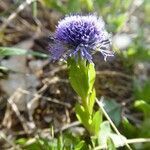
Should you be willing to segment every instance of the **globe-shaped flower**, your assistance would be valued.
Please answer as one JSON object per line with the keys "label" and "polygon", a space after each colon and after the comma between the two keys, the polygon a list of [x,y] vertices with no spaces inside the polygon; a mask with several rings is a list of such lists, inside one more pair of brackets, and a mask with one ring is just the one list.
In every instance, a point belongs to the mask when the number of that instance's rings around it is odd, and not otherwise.
{"label": "globe-shaped flower", "polygon": [[90,62],[92,62],[92,55],[97,51],[101,52],[104,57],[105,61],[108,55],[109,56],[113,56],[113,52],[111,51],[110,50],[110,37],[106,30],[105,31],[105,26],[103,20],[95,15],[90,15],[84,16],[78,15],[74,15],[72,16],[66,16],[63,20],[59,21],[59,22],[54,35],[54,43],[51,47],[50,50],[52,57],[53,60],[57,60],[61,58],[66,59],[69,57],[74,57],[76,58],[81,57],[89,61]]}

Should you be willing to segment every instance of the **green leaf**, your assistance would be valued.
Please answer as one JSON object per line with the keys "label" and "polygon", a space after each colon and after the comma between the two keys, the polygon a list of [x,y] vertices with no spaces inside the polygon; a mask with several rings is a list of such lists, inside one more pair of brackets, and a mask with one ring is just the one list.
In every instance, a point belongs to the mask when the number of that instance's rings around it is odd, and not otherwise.
{"label": "green leaf", "polygon": [[88,83],[89,88],[88,93],[90,93],[93,88],[93,85],[95,81],[95,76],[96,76],[94,64],[93,63],[89,63],[91,64],[88,64],[87,69]]}
{"label": "green leaf", "polygon": [[33,138],[29,138],[31,139],[21,139],[17,140],[17,143],[20,144],[23,149],[28,150],[34,150],[32,149],[40,150],[41,148],[39,143],[37,139]]}
{"label": "green leaf", "polygon": [[137,100],[136,102],[135,100],[134,106],[138,109],[142,111],[143,111],[144,115],[145,120],[146,119],[150,117],[150,112],[149,114],[150,110],[150,104],[149,104],[142,100]]}
{"label": "green leaf", "polygon": [[31,55],[40,57],[45,58],[49,57],[48,56],[48,55],[38,52],[30,51],[32,50],[27,50],[19,48],[13,47],[0,47],[0,56],[6,56],[21,55]]}
{"label": "green leaf", "polygon": [[85,143],[85,141],[81,140],[83,141],[81,141],[76,145],[74,150],[81,150],[83,147]]}
{"label": "green leaf", "polygon": [[113,142],[116,148],[117,147],[121,147],[125,145],[126,143],[126,139],[127,141],[126,137],[125,137],[122,135],[120,136],[114,133],[112,133],[108,136],[113,140]]}
{"label": "green leaf", "polygon": [[91,11],[94,9],[94,5],[93,0],[81,0],[82,3],[81,4],[83,7],[85,5],[86,6],[86,10]]}
{"label": "green leaf", "polygon": [[111,129],[108,121],[104,121],[106,122],[102,122],[102,124],[100,126],[100,130],[98,140],[99,145],[101,146],[106,145],[107,138],[111,132]]}
{"label": "green leaf", "polygon": [[91,115],[93,111],[93,107],[95,102],[96,94],[95,89],[93,89],[91,94],[90,94],[88,98],[88,103],[87,101],[88,105],[88,109]]}
{"label": "green leaf", "polygon": [[80,0],[69,0],[67,4],[67,6],[68,10],[66,11],[71,12],[79,12],[80,10],[80,6],[79,8],[80,4]]}
{"label": "green leaf", "polygon": [[[132,44],[127,50],[122,52],[124,56],[125,57],[127,58],[134,63],[140,60],[141,61],[146,61],[150,62],[150,49],[144,46],[147,45],[142,41],[144,40],[143,36],[138,36],[138,38],[134,40],[134,44],[133,42]],[[141,31],[141,32],[145,33],[142,31]]]}
{"label": "green leaf", "polygon": [[114,133],[113,134],[110,126],[110,125],[108,121],[104,121],[106,122],[101,123],[100,130],[98,138],[99,145],[102,146],[107,145],[107,139],[110,138],[112,139],[114,144],[115,144],[115,147],[117,147],[125,145],[125,141],[126,139],[125,137],[121,135],[121,136]]}
{"label": "green leaf", "polygon": [[[141,137],[150,138],[150,117],[148,118],[147,118],[143,121],[141,126],[140,126],[138,134],[140,138]],[[149,142],[149,144],[150,144],[150,143]]]}
{"label": "green leaf", "polygon": [[70,59],[68,60],[69,74],[69,79],[71,84],[73,88],[79,96],[83,99],[87,99],[88,95],[92,92],[93,86],[95,79],[95,71],[94,64],[92,63],[86,63],[86,60],[82,59],[78,59],[77,61],[74,59]]}
{"label": "green leaf", "polygon": [[135,108],[136,108],[140,110],[144,113],[144,119],[140,126],[138,127],[138,131],[140,131],[136,134],[138,134],[138,137],[142,137],[149,138],[150,136],[150,131],[149,133],[150,129],[150,112],[149,114],[150,110],[150,103],[149,105],[146,101],[142,100],[137,100],[137,102],[136,100],[134,104]]}
{"label": "green leaf", "polygon": [[91,123],[92,132],[95,134],[93,135],[98,135],[100,129],[100,125],[102,121],[102,112],[98,111],[96,112],[95,113],[92,119],[92,125]]}
{"label": "green leaf", "polygon": [[60,0],[40,0],[41,3],[45,5],[43,6],[49,7],[47,8],[55,9],[63,13],[65,13],[65,11],[66,11],[64,6]]}
{"label": "green leaf", "polygon": [[104,6],[105,5],[107,0],[97,0],[95,1],[96,3],[100,8]]}
{"label": "green leaf", "polygon": [[75,109],[76,115],[79,121],[87,128],[89,128],[89,120],[90,118],[89,113],[87,113],[82,105],[78,104],[76,104]]}
{"label": "green leaf", "polygon": [[137,127],[133,125],[129,122],[127,118],[123,118],[122,122],[123,128],[123,132],[125,136],[128,136],[128,138],[133,138],[137,136]]}
{"label": "green leaf", "polygon": [[57,143],[57,148],[58,150],[62,150],[63,144],[63,136],[61,134],[58,138]]}
{"label": "green leaf", "polygon": [[16,144],[24,145],[27,141],[27,139],[25,138],[21,138],[15,141]]}
{"label": "green leaf", "polygon": [[111,31],[116,32],[120,30],[124,24],[124,23],[127,18],[126,14],[122,13],[124,14],[111,15],[111,13],[108,17],[108,22],[109,22],[111,26],[110,25]]}
{"label": "green leaf", "polygon": [[104,108],[108,114],[115,124],[116,126],[120,126],[119,125],[121,121],[121,106],[116,102],[114,101],[116,100],[106,100],[102,103],[104,104]]}
{"label": "green leaf", "polygon": [[112,139],[109,137],[107,139],[107,149],[110,150],[116,150],[115,146]]}
{"label": "green leaf", "polygon": [[148,103],[150,103],[150,80],[147,80],[142,87],[141,84],[137,81],[139,80],[135,80],[134,85],[134,94],[137,100],[138,99],[142,99]]}
{"label": "green leaf", "polygon": [[93,119],[92,116],[88,113],[90,112],[85,111],[84,107],[82,105],[76,104],[75,109],[76,115],[78,119],[89,132],[91,135],[95,135],[98,134],[99,129],[102,118],[102,114],[98,111],[94,114]]}

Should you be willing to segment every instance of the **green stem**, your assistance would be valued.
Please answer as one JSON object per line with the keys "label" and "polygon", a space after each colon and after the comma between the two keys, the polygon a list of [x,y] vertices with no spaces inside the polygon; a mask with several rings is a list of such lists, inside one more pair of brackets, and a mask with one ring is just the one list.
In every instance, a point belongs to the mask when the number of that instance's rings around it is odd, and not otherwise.
{"label": "green stem", "polygon": [[79,121],[84,125],[91,135],[94,135],[95,133],[95,127],[93,122],[93,118],[95,114],[95,113],[93,110],[93,106],[95,102],[95,97],[96,95],[95,90],[93,87],[95,79],[95,71],[94,64],[88,62],[82,58],[80,58],[77,60],[74,59],[76,58],[71,58],[66,62],[68,63],[69,75],[69,80],[73,89],[74,89],[76,93],[80,96],[82,101],[81,105],[78,104],[80,103],[77,103],[76,108],[76,114]]}

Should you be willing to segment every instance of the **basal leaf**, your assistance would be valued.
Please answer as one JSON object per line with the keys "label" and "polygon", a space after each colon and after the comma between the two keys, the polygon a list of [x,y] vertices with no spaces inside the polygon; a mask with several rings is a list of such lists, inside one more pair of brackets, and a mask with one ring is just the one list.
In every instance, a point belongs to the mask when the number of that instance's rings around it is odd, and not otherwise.
{"label": "basal leaf", "polygon": [[121,119],[121,106],[116,102],[114,101],[116,100],[106,100],[102,103],[104,103],[104,107],[106,111],[110,117],[118,127],[119,123],[120,125]]}
{"label": "basal leaf", "polygon": [[49,56],[47,55],[42,53],[29,50],[19,48],[13,47],[0,47],[0,56],[6,56],[21,55],[31,55],[41,57],[46,58]]}
{"label": "basal leaf", "polygon": [[110,125],[108,121],[106,121],[102,123],[100,127],[100,130],[98,138],[99,145],[104,146],[102,145],[107,145],[107,139],[110,138],[112,139],[115,146],[116,147],[124,146],[125,144],[126,138],[124,136],[120,135],[118,135],[112,132]]}

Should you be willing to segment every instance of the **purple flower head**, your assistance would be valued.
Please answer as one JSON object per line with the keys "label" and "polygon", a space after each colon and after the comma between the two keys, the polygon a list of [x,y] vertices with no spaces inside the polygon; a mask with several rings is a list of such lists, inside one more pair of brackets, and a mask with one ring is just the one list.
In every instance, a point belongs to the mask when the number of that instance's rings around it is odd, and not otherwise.
{"label": "purple flower head", "polygon": [[52,59],[55,60],[62,58],[66,59],[66,58],[74,56],[76,59],[80,56],[90,62],[92,62],[92,54],[93,54],[97,51],[101,52],[104,57],[105,61],[107,57],[108,56],[113,56],[113,52],[111,51],[110,50],[110,39],[109,35],[105,29],[104,23],[102,19],[94,15],[80,16],[82,15],[74,15],[72,16],[68,16],[63,19],[64,20],[59,21],[57,28],[54,35],[55,43],[50,49],[50,51],[52,55]]}

